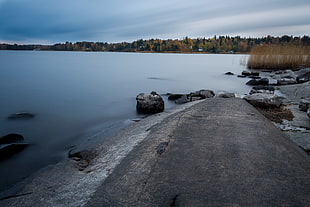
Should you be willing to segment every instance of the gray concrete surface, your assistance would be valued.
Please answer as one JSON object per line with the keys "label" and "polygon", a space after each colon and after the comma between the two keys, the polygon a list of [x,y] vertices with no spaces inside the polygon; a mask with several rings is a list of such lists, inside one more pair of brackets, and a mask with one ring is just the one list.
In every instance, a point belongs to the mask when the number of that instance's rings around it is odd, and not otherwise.
{"label": "gray concrete surface", "polygon": [[160,123],[150,128],[150,132],[145,139],[130,152],[97,189],[86,205],[87,207],[112,206],[261,206],[310,206],[310,165],[309,158],[277,128],[245,101],[240,99],[209,99],[169,117]]}

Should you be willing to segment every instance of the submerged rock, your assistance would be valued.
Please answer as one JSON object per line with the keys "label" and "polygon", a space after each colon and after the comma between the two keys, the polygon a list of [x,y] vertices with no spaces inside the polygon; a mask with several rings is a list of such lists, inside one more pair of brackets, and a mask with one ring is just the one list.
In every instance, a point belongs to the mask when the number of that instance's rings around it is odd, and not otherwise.
{"label": "submerged rock", "polygon": [[9,120],[22,119],[30,119],[35,117],[35,115],[31,113],[27,112],[18,112],[20,113],[16,113],[12,114],[9,116],[8,117]]}
{"label": "submerged rock", "polygon": [[19,142],[24,140],[24,137],[22,135],[13,133],[11,134],[9,134],[2,137],[0,137],[0,144],[8,144],[16,142]]}
{"label": "submerged rock", "polygon": [[168,99],[169,100],[174,101],[181,98],[181,97],[185,95],[183,94],[169,94]]}
{"label": "submerged rock", "polygon": [[20,152],[30,144],[24,143],[12,143],[10,144],[6,144],[0,145],[0,160],[3,160],[11,157],[16,154]]}
{"label": "submerged rock", "polygon": [[138,112],[138,113],[153,114],[158,113],[164,111],[164,102],[161,96],[156,93],[154,91],[150,93],[152,94],[148,94],[140,93],[136,98],[137,101],[136,108]]}
{"label": "submerged rock", "polygon": [[273,94],[261,93],[256,93],[254,94],[245,96],[244,99],[251,104],[258,107],[265,108],[276,108],[281,106],[282,104],[283,97],[278,96]]}

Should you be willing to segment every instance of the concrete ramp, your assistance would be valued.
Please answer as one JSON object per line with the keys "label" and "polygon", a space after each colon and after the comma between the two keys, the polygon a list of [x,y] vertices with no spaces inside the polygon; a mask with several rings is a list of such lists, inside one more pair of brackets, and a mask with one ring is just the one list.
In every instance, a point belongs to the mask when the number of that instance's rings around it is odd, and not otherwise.
{"label": "concrete ramp", "polygon": [[150,129],[150,133],[121,163],[97,190],[86,206],[195,206],[260,206],[310,206],[310,166],[309,157],[290,141],[268,120],[264,117],[254,108],[242,99],[208,99],[170,117]]}

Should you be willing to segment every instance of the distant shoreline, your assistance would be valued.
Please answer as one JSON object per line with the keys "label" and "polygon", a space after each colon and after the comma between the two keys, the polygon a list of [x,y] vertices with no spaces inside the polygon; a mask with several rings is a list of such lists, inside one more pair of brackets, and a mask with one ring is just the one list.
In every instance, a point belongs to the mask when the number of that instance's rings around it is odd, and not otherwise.
{"label": "distant shoreline", "polygon": [[236,36],[232,37],[228,36],[215,36],[211,38],[192,38],[186,37],[182,39],[154,39],[144,40],[142,39],[131,42],[108,43],[106,42],[90,42],[86,41],[71,43],[73,42],[57,43],[52,45],[30,44],[19,45],[17,44],[0,43],[0,50],[23,50],[56,51],[71,51],[114,52],[128,52],[151,53],[167,53],[214,54],[246,54],[250,52],[252,48],[259,45],[269,44],[282,45],[280,44],[310,45],[310,36],[296,37],[285,35],[281,37],[268,36],[259,38],[244,37]]}

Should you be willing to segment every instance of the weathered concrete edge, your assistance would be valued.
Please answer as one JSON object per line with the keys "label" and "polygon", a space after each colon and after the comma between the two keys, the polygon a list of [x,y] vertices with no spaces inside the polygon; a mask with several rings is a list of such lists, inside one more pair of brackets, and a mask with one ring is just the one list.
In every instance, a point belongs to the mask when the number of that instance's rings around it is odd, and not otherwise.
{"label": "weathered concrete edge", "polygon": [[174,109],[150,116],[137,123],[130,125],[113,136],[105,140],[93,149],[99,154],[86,169],[82,172],[73,167],[75,163],[74,160],[66,159],[55,165],[49,166],[41,170],[23,182],[24,187],[22,189],[18,186],[0,194],[0,204],[4,206],[81,206],[85,204],[96,189],[122,160],[136,146],[149,135],[151,128],[160,123],[167,118],[180,113],[185,110],[190,110],[190,108],[203,101],[197,101],[184,104],[179,106]]}

